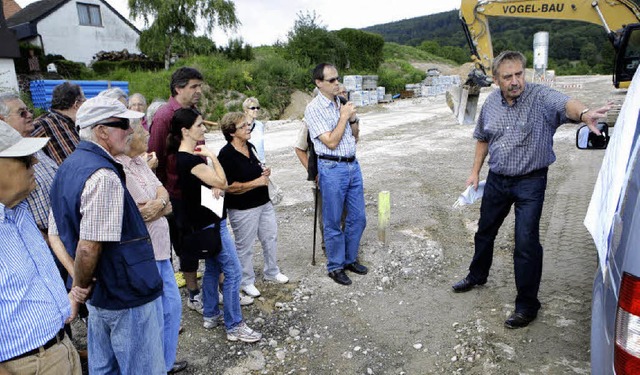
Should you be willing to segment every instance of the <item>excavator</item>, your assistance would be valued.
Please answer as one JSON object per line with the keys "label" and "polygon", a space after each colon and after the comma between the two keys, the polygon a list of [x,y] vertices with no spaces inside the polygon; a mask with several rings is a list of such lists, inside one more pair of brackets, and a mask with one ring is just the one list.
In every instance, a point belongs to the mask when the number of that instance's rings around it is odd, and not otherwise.
{"label": "excavator", "polygon": [[447,101],[460,124],[474,124],[481,87],[489,87],[492,83],[491,65],[494,57],[488,18],[492,16],[557,20],[573,20],[602,25],[616,52],[615,70],[613,76],[613,83],[616,88],[627,88],[640,62],[640,7],[631,0],[461,0],[460,18],[471,52],[471,58],[475,66],[462,86],[451,88],[447,93]]}

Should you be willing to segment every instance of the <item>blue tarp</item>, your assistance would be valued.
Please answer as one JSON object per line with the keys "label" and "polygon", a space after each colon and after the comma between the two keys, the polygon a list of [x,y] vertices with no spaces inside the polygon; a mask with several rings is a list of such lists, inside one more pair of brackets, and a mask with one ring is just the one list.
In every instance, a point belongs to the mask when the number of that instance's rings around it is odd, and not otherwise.
{"label": "blue tarp", "polygon": [[[51,105],[52,92],[55,87],[65,82],[65,80],[35,80],[30,82],[30,88],[33,105],[38,108],[49,110]],[[124,81],[68,81],[72,83],[78,84],[82,89],[86,98],[88,99],[97,96],[99,92],[111,88],[117,87],[123,90],[128,95],[129,93],[128,82]]]}

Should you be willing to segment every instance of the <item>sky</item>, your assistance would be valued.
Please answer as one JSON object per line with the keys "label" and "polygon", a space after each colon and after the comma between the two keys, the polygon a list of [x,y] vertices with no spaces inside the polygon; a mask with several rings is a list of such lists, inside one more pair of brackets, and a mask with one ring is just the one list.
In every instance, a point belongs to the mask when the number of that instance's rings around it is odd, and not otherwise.
{"label": "sky", "polygon": [[[227,34],[215,29],[212,38],[217,45],[221,46],[226,45],[230,37],[240,37],[248,44],[255,46],[274,44],[277,40],[286,41],[286,35],[292,28],[299,12],[315,12],[319,17],[320,23],[330,30],[338,30],[346,27],[359,29],[364,27],[437,13],[459,8],[459,1],[436,0],[300,0],[235,0],[236,14],[242,24],[238,29],[236,34]],[[128,0],[105,0],[124,16],[128,18]],[[23,7],[37,0],[15,0],[19,5]],[[144,22],[136,20],[132,22],[140,29],[144,29]]]}

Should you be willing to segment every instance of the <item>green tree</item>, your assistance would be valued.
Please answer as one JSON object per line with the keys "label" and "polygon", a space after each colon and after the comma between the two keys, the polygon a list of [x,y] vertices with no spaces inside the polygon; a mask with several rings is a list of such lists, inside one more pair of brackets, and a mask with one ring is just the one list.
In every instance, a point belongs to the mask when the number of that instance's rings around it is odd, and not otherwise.
{"label": "green tree", "polygon": [[240,60],[249,61],[254,58],[253,53],[253,48],[249,45],[244,43],[243,38],[233,38],[228,41],[228,46],[220,48],[220,52],[227,56],[230,60]]}
{"label": "green tree", "polygon": [[182,38],[186,35],[193,35],[198,27],[198,22],[203,21],[205,35],[210,35],[217,25],[224,30],[234,30],[240,23],[236,16],[234,3],[230,0],[129,0],[130,15],[133,19],[141,17],[147,26],[153,20],[150,27],[142,32],[140,39],[140,46],[143,51],[143,45],[154,52],[161,50],[165,63],[165,68],[168,69],[173,46],[177,39]]}
{"label": "green tree", "polygon": [[345,68],[347,61],[347,45],[334,33],[329,32],[326,27],[321,24],[315,12],[311,13],[304,13],[300,12],[292,30],[288,32],[288,39],[285,49],[287,57],[296,61],[302,66],[309,66],[324,62],[332,63],[340,69]]}
{"label": "green tree", "polygon": [[428,40],[424,40],[418,47],[419,49],[424,50],[424,51],[435,55],[439,55],[440,48],[441,48],[440,44],[436,41]]}
{"label": "green tree", "polygon": [[354,29],[344,28],[335,33],[347,46],[347,53],[349,61],[349,67],[352,69],[376,71],[383,60],[383,53],[384,39],[379,35],[366,32]]}
{"label": "green tree", "polygon": [[580,52],[581,61],[586,63],[588,65],[593,66],[597,64],[602,59],[597,47],[592,43],[586,43],[581,47]]}

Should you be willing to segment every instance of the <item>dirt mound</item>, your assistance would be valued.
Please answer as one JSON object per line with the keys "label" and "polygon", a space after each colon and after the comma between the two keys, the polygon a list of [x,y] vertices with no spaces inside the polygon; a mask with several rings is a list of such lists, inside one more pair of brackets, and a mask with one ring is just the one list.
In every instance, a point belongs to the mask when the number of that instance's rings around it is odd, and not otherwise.
{"label": "dirt mound", "polygon": [[425,71],[429,69],[435,68],[439,70],[442,75],[458,75],[462,77],[466,77],[473,67],[473,63],[469,62],[464,64],[460,66],[456,66],[443,63],[418,61],[415,61],[410,64],[417,69]]}
{"label": "dirt mound", "polygon": [[293,119],[302,119],[304,115],[304,111],[307,105],[311,100],[312,96],[308,93],[297,90],[291,95],[291,102],[287,108],[284,111],[280,119],[282,120]]}

